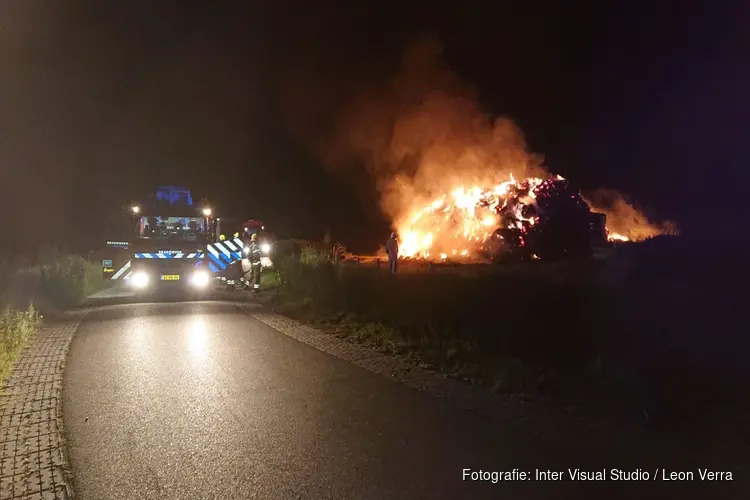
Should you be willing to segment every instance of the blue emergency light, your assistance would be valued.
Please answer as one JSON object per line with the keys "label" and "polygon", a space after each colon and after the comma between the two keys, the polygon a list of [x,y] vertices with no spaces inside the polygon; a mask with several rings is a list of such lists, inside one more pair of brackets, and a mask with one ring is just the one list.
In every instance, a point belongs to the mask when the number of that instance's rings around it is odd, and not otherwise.
{"label": "blue emergency light", "polygon": [[156,199],[159,200],[168,201],[172,205],[179,203],[184,203],[191,207],[193,204],[192,196],[190,190],[179,186],[159,186],[156,191]]}

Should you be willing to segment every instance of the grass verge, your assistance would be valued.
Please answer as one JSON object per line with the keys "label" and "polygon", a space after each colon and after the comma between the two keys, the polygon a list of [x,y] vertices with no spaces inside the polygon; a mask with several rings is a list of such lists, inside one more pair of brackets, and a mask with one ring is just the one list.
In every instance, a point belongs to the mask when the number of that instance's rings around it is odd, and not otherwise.
{"label": "grass verge", "polygon": [[0,263],[0,334],[0,382],[6,378],[17,358],[41,325],[42,319],[40,308],[46,314],[78,305],[89,294],[102,286],[102,275],[100,267],[82,257],[63,253],[51,249],[47,249],[41,253],[37,266],[17,268],[17,266]]}
{"label": "grass verge", "polygon": [[516,268],[503,275],[470,273],[459,267],[453,272],[428,273],[424,272],[407,273],[395,277],[375,268],[330,265],[325,254],[311,246],[304,248],[299,258],[290,258],[279,262],[276,270],[264,273],[261,298],[280,312],[322,327],[339,335],[472,383],[485,385],[503,394],[548,396],[562,387],[558,380],[581,377],[596,359],[596,345],[590,334],[595,323],[613,315],[610,295],[600,287],[573,280],[561,273],[543,274],[536,267],[525,272]]}
{"label": "grass verge", "polygon": [[14,362],[33,336],[35,335],[41,323],[41,317],[37,311],[32,305],[26,311],[19,311],[7,308],[0,312],[0,387],[8,375]]}
{"label": "grass verge", "polygon": [[[717,298],[714,287],[691,284],[688,278],[696,278],[694,264],[689,275],[676,268],[673,250],[652,269],[642,266],[642,274],[621,270],[632,266],[628,259],[616,261],[614,267],[585,262],[567,266],[512,267],[508,272],[468,273],[460,267],[454,272],[406,273],[395,276],[374,268],[330,265],[327,254],[310,245],[302,249],[301,255],[275,260],[276,270],[263,273],[261,300],[277,311],[338,335],[402,357],[414,363],[508,395],[552,401],[590,411],[634,411],[651,419],[701,417],[704,410],[743,391],[737,389],[748,374],[733,372],[728,367],[747,366],[735,357],[739,340],[728,333],[738,331],[737,314],[732,315],[732,302]],[[710,355],[705,346],[721,335],[720,348],[712,344]],[[611,274],[618,279],[602,279]]]}
{"label": "grass verge", "polygon": [[38,267],[38,271],[42,294],[56,306],[62,308],[67,308],[77,306],[90,294],[101,288],[103,284],[102,270],[100,266],[80,256],[62,253],[53,249],[42,252]]}

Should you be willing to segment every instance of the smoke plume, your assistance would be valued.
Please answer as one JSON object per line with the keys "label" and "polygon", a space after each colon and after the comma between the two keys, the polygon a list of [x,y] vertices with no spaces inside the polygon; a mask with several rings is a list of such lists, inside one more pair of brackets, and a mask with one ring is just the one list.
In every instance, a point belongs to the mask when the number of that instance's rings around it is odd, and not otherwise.
{"label": "smoke plume", "polygon": [[[361,183],[363,171],[373,187],[380,209],[396,229],[406,226],[416,210],[429,204],[437,197],[463,186],[493,186],[508,180],[511,173],[516,179],[528,177],[547,177],[542,156],[529,151],[522,131],[507,117],[494,118],[481,110],[476,89],[441,64],[441,43],[435,37],[425,37],[410,45],[405,52],[393,77],[384,82],[361,81],[349,86],[336,86],[327,81],[300,80],[296,75],[287,76],[284,101],[287,120],[293,131],[313,148],[331,171]],[[609,215],[611,230],[626,235],[651,237],[664,229],[650,224],[647,219],[613,191],[600,192],[597,208]],[[319,75],[324,72],[307,67],[305,73]],[[311,89],[317,91],[311,100]],[[325,111],[335,109],[331,115]]]}
{"label": "smoke plume", "polygon": [[678,235],[678,228],[674,222],[668,221],[658,224],[651,221],[619,192],[615,190],[606,188],[601,188],[593,192],[586,194],[586,202],[591,206],[593,211],[606,214],[607,218],[607,227],[610,232],[623,236],[633,241],[640,241],[663,234]]}
{"label": "smoke plume", "polygon": [[[309,102],[301,102],[300,94],[287,101],[289,110],[294,110],[293,127],[320,155],[327,167],[340,174],[351,176],[357,175],[356,169],[365,169],[376,186],[381,211],[392,221],[409,212],[410,207],[465,182],[490,185],[506,179],[510,173],[521,177],[540,171],[542,158],[527,151],[524,136],[511,120],[504,118],[494,119],[480,110],[475,89],[441,64],[440,56],[442,48],[436,37],[426,37],[412,44],[405,52],[395,76],[384,83],[366,83],[349,93],[346,102],[338,106],[332,120],[327,121],[319,115],[322,100],[319,95],[317,107]],[[305,124],[300,114],[306,115],[316,122]]]}

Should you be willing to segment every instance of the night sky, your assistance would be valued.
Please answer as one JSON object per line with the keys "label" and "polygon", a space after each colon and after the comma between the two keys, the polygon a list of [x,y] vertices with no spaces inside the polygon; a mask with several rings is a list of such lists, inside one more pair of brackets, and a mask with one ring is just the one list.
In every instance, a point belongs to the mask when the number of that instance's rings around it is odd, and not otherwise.
{"label": "night sky", "polygon": [[[73,1],[1,0],[0,5],[0,201],[6,220],[1,244],[4,252],[34,251],[41,241],[55,241],[73,250],[88,250],[107,239],[120,210],[161,184],[182,184],[213,201],[220,214],[262,219],[279,236],[320,237],[329,225],[335,237],[355,249],[370,250],[388,234],[389,223],[378,210],[371,179],[354,168],[342,176],[326,168],[317,150],[299,134],[299,126],[324,129],[349,92],[366,82],[386,81],[398,67],[406,47],[416,39],[432,38],[442,42],[442,64],[476,88],[477,98],[487,113],[511,116],[525,134],[530,149],[546,156],[546,165],[587,189],[605,186],[619,189],[664,218],[671,218],[690,231],[705,229],[719,210],[723,223],[732,224],[747,206],[747,151],[749,106],[750,4],[739,1],[558,1],[432,2],[320,2]],[[315,101],[315,113],[294,103]]]}

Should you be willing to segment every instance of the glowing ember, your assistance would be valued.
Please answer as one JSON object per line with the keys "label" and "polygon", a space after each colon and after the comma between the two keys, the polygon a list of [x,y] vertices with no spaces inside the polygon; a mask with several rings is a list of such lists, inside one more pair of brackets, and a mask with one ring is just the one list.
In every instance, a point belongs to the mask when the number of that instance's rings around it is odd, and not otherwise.
{"label": "glowing ember", "polygon": [[[428,258],[432,254],[438,254],[442,260],[452,257],[468,257],[481,248],[492,235],[500,223],[498,211],[513,202],[517,205],[514,209],[520,219],[524,218],[522,213],[523,203],[529,203],[534,199],[530,190],[542,183],[544,179],[532,178],[519,182],[511,176],[509,180],[488,188],[459,186],[449,194],[439,196],[422,208],[416,210],[406,219],[408,223],[397,228],[401,241],[399,252],[402,257]],[[525,191],[519,197],[519,190]]]}
{"label": "glowing ember", "polygon": [[[493,244],[497,245],[497,230],[503,228],[520,231],[519,244],[523,245],[526,231],[538,223],[541,209],[537,204],[540,185],[548,186],[542,178],[529,178],[519,181],[511,175],[510,179],[490,187],[460,186],[434,199],[401,218],[405,222],[396,225],[401,242],[399,252],[401,257],[429,259],[434,255],[443,260],[450,258],[460,260],[475,258],[488,251]],[[635,241],[660,234],[660,230],[650,226],[648,230],[634,231],[618,226],[619,233],[607,230],[607,238],[611,241]],[[548,182],[564,181],[564,177],[556,176]],[[535,253],[531,259],[540,258]]]}

